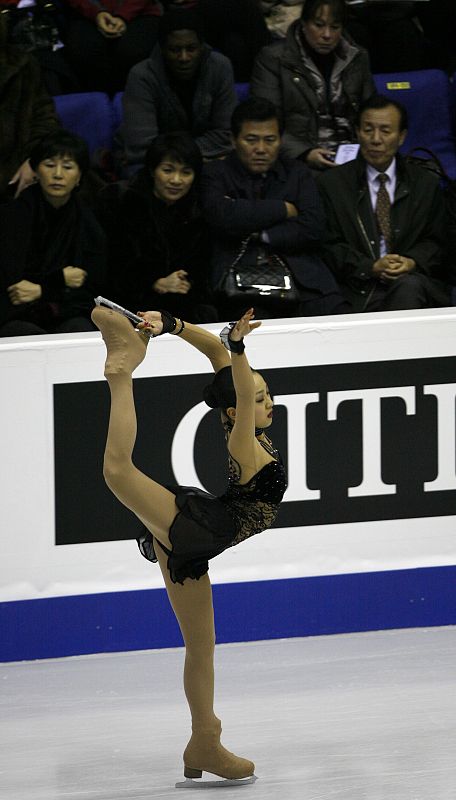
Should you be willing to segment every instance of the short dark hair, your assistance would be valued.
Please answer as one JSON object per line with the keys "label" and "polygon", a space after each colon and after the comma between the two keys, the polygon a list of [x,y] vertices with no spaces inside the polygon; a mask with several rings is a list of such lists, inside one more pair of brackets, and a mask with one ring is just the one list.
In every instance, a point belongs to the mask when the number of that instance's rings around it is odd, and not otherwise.
{"label": "short dark hair", "polygon": [[40,163],[44,160],[58,156],[70,156],[78,165],[82,175],[87,172],[90,166],[90,159],[88,147],[86,141],[80,137],[63,129],[60,129],[43,137],[33,148],[30,154],[30,166],[35,171]]}
{"label": "short dark hair", "polygon": [[193,139],[189,133],[185,131],[178,131],[161,134],[157,137],[148,148],[145,158],[145,165],[152,173],[166,157],[171,158],[177,162],[183,164],[192,168],[195,174],[195,178],[199,178],[202,170],[203,162],[201,152]]}
{"label": "short dark hair", "polygon": [[407,130],[408,126],[408,114],[406,108],[401,103],[386,96],[378,94],[375,94],[361,104],[356,117],[356,126],[359,130],[361,124],[361,120],[363,113],[369,110],[374,110],[387,108],[389,106],[396,108],[400,116],[400,132]]}
{"label": "short dark hair", "polygon": [[334,20],[344,26],[347,20],[347,10],[345,0],[305,0],[301,15],[301,20],[305,22],[309,21],[315,18],[321,6],[325,5],[329,6]]}
{"label": "short dark hair", "polygon": [[250,97],[237,105],[233,112],[231,119],[231,130],[234,137],[238,136],[242,128],[243,123],[248,121],[263,122],[275,119],[278,123],[281,134],[283,129],[280,113],[273,103],[267,99],[258,97]]}
{"label": "short dark hair", "polygon": [[168,36],[176,31],[188,30],[195,32],[200,42],[204,42],[204,27],[202,19],[199,13],[195,10],[180,9],[182,10],[167,11],[161,18],[159,23],[158,40],[160,46],[164,45]]}

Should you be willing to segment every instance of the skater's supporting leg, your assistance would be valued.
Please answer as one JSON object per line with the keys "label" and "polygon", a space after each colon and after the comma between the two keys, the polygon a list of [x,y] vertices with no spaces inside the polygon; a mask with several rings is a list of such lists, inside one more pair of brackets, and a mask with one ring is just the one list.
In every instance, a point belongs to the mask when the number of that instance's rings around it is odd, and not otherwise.
{"label": "skater's supporting leg", "polygon": [[184,687],[192,718],[192,735],[184,754],[185,774],[189,777],[199,777],[203,770],[223,777],[237,779],[247,777],[253,774],[254,766],[252,762],[234,755],[220,744],[221,724],[214,712],[214,659],[215,639],[214,618],[211,585],[207,573],[198,580],[186,579],[183,584],[172,583],[167,565],[167,556],[157,544],[155,549],[165,582],[169,599],[182,632],[186,650],[184,673]]}

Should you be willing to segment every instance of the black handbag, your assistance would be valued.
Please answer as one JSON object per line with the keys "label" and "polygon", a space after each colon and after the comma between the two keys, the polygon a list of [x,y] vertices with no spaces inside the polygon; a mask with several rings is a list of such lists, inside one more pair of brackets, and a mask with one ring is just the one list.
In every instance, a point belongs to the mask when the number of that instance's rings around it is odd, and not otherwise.
{"label": "black handbag", "polygon": [[218,288],[218,294],[224,299],[243,302],[261,302],[262,306],[275,303],[286,304],[297,303],[299,299],[299,294],[291,273],[286,263],[282,257],[272,252],[265,245],[257,249],[257,254],[254,261],[241,262],[253,237],[249,236],[242,243],[239,254],[221,278]]}

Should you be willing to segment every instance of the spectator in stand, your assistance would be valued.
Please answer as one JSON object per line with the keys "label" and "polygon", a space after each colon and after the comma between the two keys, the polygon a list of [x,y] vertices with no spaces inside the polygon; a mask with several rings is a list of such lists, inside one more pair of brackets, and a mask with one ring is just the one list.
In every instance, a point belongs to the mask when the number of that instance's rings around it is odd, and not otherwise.
{"label": "spectator in stand", "polygon": [[284,123],[283,152],[290,157],[302,159],[308,166],[317,169],[332,168],[337,145],[356,142],[355,119],[357,110],[362,102],[374,93],[375,89],[366,51],[353,44],[343,33],[346,16],[344,0],[307,0],[302,11],[301,18],[290,26],[286,38],[263,49],[258,57],[252,74],[251,95],[270,99],[281,113]]}
{"label": "spectator in stand", "polygon": [[204,22],[205,36],[207,42],[228,57],[233,67],[235,82],[249,82],[255,58],[261,48],[271,40],[258,0],[168,0],[165,6],[169,9],[197,8]]}
{"label": "spectator in stand", "polygon": [[175,312],[181,317],[197,323],[217,321],[217,313],[212,301],[209,283],[210,244],[207,226],[197,204],[197,188],[202,167],[202,158],[198,147],[187,132],[175,132],[158,136],[147,151],[144,167],[128,182],[109,185],[100,193],[100,219],[107,234],[109,282],[108,296],[124,306],[135,310],[156,307]]}
{"label": "spectator in stand", "polygon": [[[406,0],[391,2],[385,1],[373,4],[367,0],[347,0],[348,16],[347,29],[354,40],[368,51],[373,73],[412,71],[426,68],[426,44],[421,25],[417,22],[416,13],[418,7],[427,3],[417,3]],[[439,31],[443,31],[444,27],[439,21]]]}
{"label": "spectator in stand", "polygon": [[261,98],[251,98],[237,105],[232,118],[234,152],[225,159],[206,164],[203,171],[202,190],[203,210],[214,236],[212,280],[214,287],[223,290],[223,280],[233,265],[257,265],[266,270],[271,258],[278,257],[288,267],[297,290],[297,302],[285,304],[283,297],[271,298],[258,294],[255,300],[249,297],[233,303],[229,296],[219,306],[222,319],[234,319],[239,311],[254,304],[256,317],[308,316],[323,314],[344,313],[344,301],[334,278],[322,260],[320,254],[325,225],[323,210],[313,176],[305,164],[280,156],[281,134],[277,111],[270,102]]}
{"label": "spectator in stand", "polygon": [[218,158],[227,154],[232,148],[229,129],[231,113],[236,104],[232,67],[226,57],[213,51],[204,43],[200,17],[193,11],[177,11],[166,14],[161,21],[159,39],[149,58],[137,65],[131,70],[123,98],[123,122],[118,133],[118,141],[124,152],[122,159],[128,174],[132,174],[143,165],[147,149],[159,134],[185,129],[193,136],[204,159]]}
{"label": "spectator in stand", "polygon": [[83,139],[61,130],[45,138],[35,146],[30,155],[30,164],[36,175],[36,183],[22,192],[19,198],[3,205],[0,217],[0,336],[14,336],[94,330],[90,315],[93,304],[93,297],[102,290],[104,282],[105,240],[103,232],[91,211],[79,201],[77,189],[89,165],[88,149]]}
{"label": "spectator in stand", "polygon": [[44,88],[38,63],[30,56],[14,48],[6,43],[6,15],[0,15],[0,203],[17,195],[32,182],[34,176],[29,164],[28,158],[33,147],[43,136],[59,127],[58,121],[52,100]]}
{"label": "spectator in stand", "polygon": [[373,96],[360,110],[358,125],[360,152],[356,159],[318,176],[318,184],[326,207],[328,228],[324,252],[325,261],[332,269],[353,311],[360,312],[388,311],[445,306],[450,305],[449,291],[443,280],[445,276],[444,253],[444,203],[438,176],[420,166],[407,163],[398,153],[407,133],[407,114],[403,106],[383,96]]}
{"label": "spectator in stand", "polygon": [[63,0],[69,7],[69,16],[66,27],[65,42],[65,55],[79,79],[81,91],[102,91],[112,95],[124,89],[128,73],[133,66],[148,56],[157,38],[159,19],[161,12],[161,4],[155,0],[103,0],[102,4],[89,0]]}

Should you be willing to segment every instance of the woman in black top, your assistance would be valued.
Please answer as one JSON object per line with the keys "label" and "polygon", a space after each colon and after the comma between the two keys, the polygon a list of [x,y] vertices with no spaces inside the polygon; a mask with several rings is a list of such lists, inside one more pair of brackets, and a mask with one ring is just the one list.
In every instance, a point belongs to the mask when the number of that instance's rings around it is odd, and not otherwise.
{"label": "woman in black top", "polygon": [[190,135],[185,132],[174,132],[158,136],[147,151],[144,167],[128,182],[122,182],[106,187],[100,196],[100,219],[107,234],[108,242],[109,296],[123,306],[135,309],[160,307],[197,323],[217,321],[217,312],[213,305],[209,285],[209,234],[197,201],[197,186],[202,167],[201,153]]}
{"label": "woman in black top", "polygon": [[159,561],[170,601],[180,626],[186,647],[184,686],[192,717],[192,736],[184,753],[185,777],[200,778],[203,770],[230,779],[248,778],[254,774],[253,762],[230,754],[220,743],[221,724],[214,712],[214,651],[215,637],[211,587],[208,575],[208,560],[235,544],[271,526],[275,519],[286,485],[284,469],[279,456],[264,431],[272,423],[273,401],[266,383],[260,374],[251,370],[244,351],[243,338],[261,323],[253,321],[253,309],[221,332],[222,341],[207,330],[174,318],[166,312],[142,312],[145,331],[154,336],[167,332],[177,335],[208,357],[216,374],[213,382],[205,391],[205,400],[212,407],[219,407],[226,434],[230,473],[228,490],[218,498],[190,487],[166,488],[139,471],[131,461],[136,435],[136,416],[132,387],[132,373],[146,355],[147,335],[134,331],[127,318],[100,306],[91,315],[102,333],[107,349],[105,373],[111,392],[111,410],[104,462],[104,478],[115,496],[144,523],[148,533],[139,540],[140,550],[147,559]]}
{"label": "woman in black top", "polygon": [[78,197],[78,187],[89,165],[89,156],[85,141],[60,129],[40,141],[31,152],[30,164],[36,175],[36,183],[23,191],[17,199],[2,206],[0,216],[0,336],[9,336],[86,331],[94,330],[90,317],[94,297],[103,287],[105,275],[105,237],[93,213]]}

